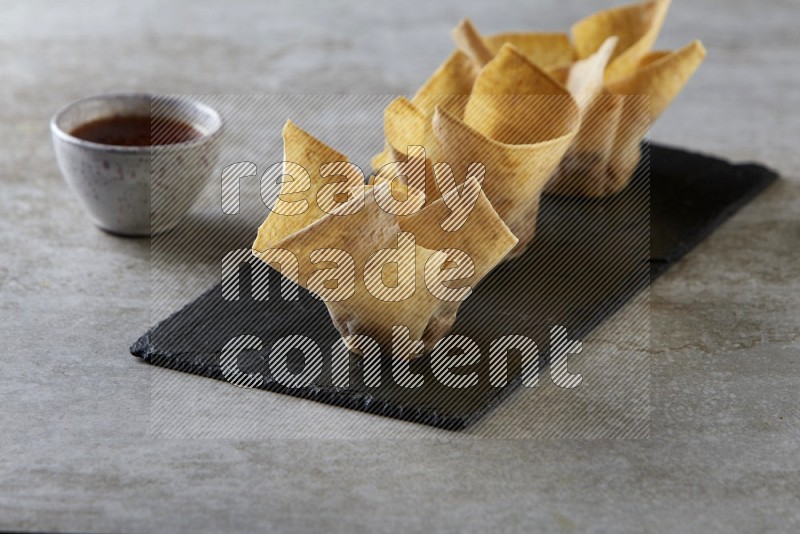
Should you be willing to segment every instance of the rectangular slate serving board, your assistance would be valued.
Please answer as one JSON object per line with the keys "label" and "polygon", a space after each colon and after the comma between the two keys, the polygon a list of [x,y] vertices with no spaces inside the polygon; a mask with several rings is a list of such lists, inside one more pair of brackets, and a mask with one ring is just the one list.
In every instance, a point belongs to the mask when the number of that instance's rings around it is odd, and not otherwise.
{"label": "rectangular slate serving board", "polygon": [[[540,368],[547,364],[550,326],[565,326],[571,339],[581,339],[685,254],[739,208],[748,202],[778,177],[773,171],[756,164],[732,164],[726,161],[673,148],[644,145],[642,161],[629,187],[614,197],[596,200],[543,196],[534,244],[524,255],[495,269],[462,305],[452,332],[470,337],[486,356],[491,341],[505,335],[526,335],[535,341],[540,349]],[[271,378],[265,352],[246,351],[239,355],[238,364],[243,373],[258,371],[264,378],[261,388],[349,408],[453,430],[465,428],[504,400],[521,382],[521,359],[518,351],[509,352],[508,387],[493,388],[488,379],[488,358],[484,357],[475,365],[461,369],[465,372],[477,371],[482,378],[477,386],[461,389],[446,388],[432,376],[428,355],[411,362],[411,371],[424,375],[424,386],[413,389],[399,387],[391,378],[391,360],[387,357],[383,362],[381,386],[365,387],[358,358],[353,358],[348,389],[331,386],[330,348],[338,337],[324,304],[299,287],[300,298],[294,302],[275,297],[261,302],[250,297],[249,268],[240,267],[240,300],[225,301],[219,284],[144,334],[131,346],[131,353],[150,364],[222,380],[220,353],[227,342],[239,335],[258,335],[266,350],[279,338],[297,333],[313,339],[322,350],[324,361],[321,377],[310,387],[287,388]],[[301,353],[290,355],[289,369],[298,373],[304,364]],[[271,270],[268,285],[277,295],[281,274]]]}

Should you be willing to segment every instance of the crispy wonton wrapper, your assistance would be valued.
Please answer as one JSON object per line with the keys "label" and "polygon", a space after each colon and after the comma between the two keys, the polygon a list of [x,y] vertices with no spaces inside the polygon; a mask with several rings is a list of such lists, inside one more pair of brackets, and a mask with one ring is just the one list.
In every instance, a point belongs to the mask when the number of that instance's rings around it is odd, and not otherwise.
{"label": "crispy wonton wrapper", "polygon": [[[347,161],[345,157],[288,121],[283,131],[285,160],[300,165],[311,174],[310,183],[298,183],[298,167],[285,162],[283,172],[293,177],[291,181],[283,181],[276,206],[261,226],[252,253],[324,300],[334,324],[351,349],[357,352],[366,350],[364,335],[386,348],[392,346],[394,326],[408,328],[407,349],[393,355],[412,359],[422,353],[411,344],[421,341],[427,351],[451,329],[460,304],[472,289],[516,244],[516,239],[497,214],[483,193],[479,192],[470,215],[456,231],[444,231],[441,226],[449,211],[443,197],[411,215],[399,217],[383,210],[377,200],[391,193],[392,180],[381,181],[373,185],[365,185],[354,178],[341,183],[345,171],[322,178],[317,172],[322,164]],[[399,249],[413,247],[414,262],[389,262],[389,276],[384,269],[368,269],[369,265],[380,265],[387,249]],[[436,281],[436,276],[450,271],[450,285]],[[406,195],[419,195],[415,190],[405,190]],[[463,251],[471,261],[465,261],[458,251]]]}
{"label": "crispy wonton wrapper", "polygon": [[[542,69],[564,68],[575,60],[575,53],[566,33],[535,33],[507,32],[486,37],[483,50],[477,48],[484,60],[477,60],[474,56],[476,48],[467,46],[452,53],[415,94],[412,99],[396,98],[386,109],[384,115],[385,132],[387,143],[384,151],[373,158],[372,167],[377,170],[390,162],[405,161],[408,145],[420,145],[426,147],[429,159],[435,160],[436,143],[431,130],[432,118],[437,107],[459,118],[463,117],[467,101],[480,70],[506,43],[512,44],[526,57]],[[459,39],[463,33],[467,34],[475,28],[465,19],[453,33],[455,39]],[[439,196],[434,187],[426,193],[430,201]],[[481,39],[476,33],[473,38]]]}
{"label": "crispy wonton wrapper", "polygon": [[[591,91],[585,91],[581,98],[588,109],[582,119],[581,131],[549,186],[548,191],[561,194],[592,196],[604,196],[618,192],[629,183],[640,159],[640,144],[655,121],[682,89],[707,54],[698,40],[675,52],[650,52],[664,22],[670,0],[652,0],[647,2],[601,11],[578,22],[572,27],[573,42],[579,60],[569,68],[566,84],[573,90],[572,86],[597,87],[593,97]],[[603,86],[598,88],[596,69],[604,66]],[[612,38],[618,39],[610,54],[608,44]]]}
{"label": "crispy wonton wrapper", "polygon": [[[550,177],[559,164],[578,129],[580,111],[569,91],[530,61],[513,45],[506,43],[480,71],[463,106],[438,105],[431,118],[411,101],[398,97],[385,110],[385,132],[389,151],[397,161],[417,161],[409,175],[425,171],[424,187],[429,202],[441,196],[433,167],[438,163],[446,163],[460,184],[469,176],[471,164],[483,164],[485,172],[484,190],[491,204],[520,242],[508,258],[516,257],[523,252],[533,237],[540,196]],[[409,145],[425,146],[426,162],[419,161],[404,153]],[[376,176],[380,179],[391,166],[381,168]],[[564,57],[553,59],[556,64]]]}
{"label": "crispy wonton wrapper", "polygon": [[470,165],[477,162],[485,166],[484,191],[497,212],[520,242],[508,257],[515,257],[522,253],[533,238],[541,193],[577,132],[579,111],[575,101],[565,89],[527,59],[512,45],[506,43],[489,63],[484,66],[476,80],[462,118],[442,109],[437,110],[433,124],[437,145],[437,158],[451,167],[456,177],[466,176]]}
{"label": "crispy wonton wrapper", "polygon": [[[451,54],[415,94],[410,101],[404,98],[394,101],[387,109],[384,117],[387,131],[387,143],[384,151],[374,157],[372,161],[372,168],[378,169],[391,162],[404,160],[406,152],[405,147],[411,144],[421,145],[433,150],[433,145],[424,143],[425,139],[415,138],[413,134],[417,131],[416,118],[429,125],[436,107],[441,107],[458,116],[463,115],[466,98],[470,93],[479,69],[473,61],[463,53],[457,50]],[[391,111],[393,105],[405,107],[400,112],[409,112],[409,114],[400,114]],[[390,131],[396,133],[395,137],[390,138]],[[395,104],[398,100],[402,100],[402,104]],[[414,142],[406,142],[410,138]]]}
{"label": "crispy wonton wrapper", "polygon": [[[465,55],[478,65],[487,57],[480,49],[495,51],[503,41],[515,44],[528,58],[569,89],[581,108],[581,129],[547,188],[548,192],[596,197],[616,193],[628,184],[640,158],[639,145],[652,124],[681,90],[705,57],[705,50],[700,42],[696,41],[675,52],[650,52],[664,22],[670,0],[651,0],[646,2],[601,11],[578,22],[572,28],[571,55],[564,50],[569,43],[567,35],[531,33],[501,34],[483,37],[466,21],[456,28],[455,40]],[[547,42],[555,52],[548,56],[537,46],[523,43]]]}

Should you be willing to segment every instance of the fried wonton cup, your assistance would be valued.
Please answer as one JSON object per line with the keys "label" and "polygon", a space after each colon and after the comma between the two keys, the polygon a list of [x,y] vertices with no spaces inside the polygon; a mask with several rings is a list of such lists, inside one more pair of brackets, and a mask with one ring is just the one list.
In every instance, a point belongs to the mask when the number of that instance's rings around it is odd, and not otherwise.
{"label": "fried wonton cup", "polygon": [[541,193],[573,140],[579,124],[579,108],[567,90],[530,61],[512,45],[506,43],[489,63],[484,66],[476,80],[462,118],[439,108],[434,117],[433,127],[438,146],[437,158],[451,167],[455,176],[467,176],[471,164],[480,163],[485,169],[484,190],[491,204],[520,242],[508,258],[519,256],[533,239]]}
{"label": "fried wonton cup", "polygon": [[[647,2],[601,11],[580,21],[572,27],[573,40],[578,61],[568,67],[565,82],[570,89],[589,86],[594,92],[585,90],[579,99],[586,103],[586,112],[582,118],[581,131],[547,189],[552,193],[600,197],[616,193],[629,184],[640,158],[640,144],[653,123],[683,88],[706,55],[705,49],[698,40],[676,51],[651,51],[666,16],[670,0],[652,0]],[[603,85],[599,87],[597,74],[588,74],[591,79],[587,82],[587,64],[591,71],[603,66]],[[609,50],[610,39],[616,39],[616,44]]]}
{"label": "fried wonton cup", "polygon": [[700,42],[696,41],[677,51],[650,51],[662,27],[669,5],[669,0],[650,0],[645,2],[601,11],[583,19],[572,27],[572,44],[565,34],[509,33],[482,37],[467,20],[456,28],[454,38],[463,54],[479,65],[506,43],[514,44],[531,61],[548,72],[550,76],[568,88],[578,102],[581,110],[581,129],[547,187],[547,191],[560,194],[600,197],[616,193],[628,184],[637,166],[640,156],[639,146],[652,124],[682,89],[705,57],[705,50]]}
{"label": "fried wonton cup", "polygon": [[[508,258],[516,257],[524,251],[533,238],[540,195],[578,130],[580,111],[569,91],[528,59],[513,45],[506,43],[480,70],[463,105],[456,108],[440,104],[430,117],[411,101],[401,98],[394,100],[385,110],[385,133],[389,151],[396,161],[415,162],[408,174],[425,192],[430,202],[441,195],[435,168],[438,164],[446,164],[460,184],[470,175],[470,167],[474,164],[482,164],[485,175],[484,190],[492,205],[520,242]],[[405,154],[410,145],[421,145],[425,147],[424,155]],[[385,174],[383,166],[378,172],[378,178]],[[536,48],[528,42],[528,49]],[[424,180],[418,177],[424,172]]]}
{"label": "fried wonton cup", "polygon": [[[283,172],[293,178],[282,182],[277,204],[261,226],[252,249],[253,254],[323,300],[337,329],[352,351],[363,352],[370,339],[388,350],[398,326],[407,329],[409,350],[393,356],[411,358],[422,354],[412,346],[421,342],[425,350],[430,350],[451,328],[459,306],[469,292],[516,244],[516,240],[480,191],[469,217],[456,229],[442,231],[441,224],[450,211],[442,198],[413,214],[401,218],[387,211],[383,202],[391,193],[392,181],[382,181],[370,186],[349,178],[343,165],[324,175],[319,172],[323,165],[347,161],[345,157],[288,121],[283,131],[285,160]],[[460,282],[468,290],[459,292],[446,285],[451,279]],[[398,253],[410,261],[393,261],[388,255]],[[419,195],[418,191],[404,190],[407,196]],[[303,181],[304,171],[311,179]]]}

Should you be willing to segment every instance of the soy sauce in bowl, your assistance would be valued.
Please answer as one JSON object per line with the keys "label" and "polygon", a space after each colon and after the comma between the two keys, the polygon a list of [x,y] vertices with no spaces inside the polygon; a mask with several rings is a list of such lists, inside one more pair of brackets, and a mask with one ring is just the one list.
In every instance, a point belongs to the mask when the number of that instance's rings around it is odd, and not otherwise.
{"label": "soy sauce in bowl", "polygon": [[121,146],[149,146],[177,144],[192,141],[201,138],[203,133],[188,123],[174,119],[141,115],[129,115],[127,116],[113,116],[99,119],[80,125],[69,133],[76,137],[91,142],[108,145]]}

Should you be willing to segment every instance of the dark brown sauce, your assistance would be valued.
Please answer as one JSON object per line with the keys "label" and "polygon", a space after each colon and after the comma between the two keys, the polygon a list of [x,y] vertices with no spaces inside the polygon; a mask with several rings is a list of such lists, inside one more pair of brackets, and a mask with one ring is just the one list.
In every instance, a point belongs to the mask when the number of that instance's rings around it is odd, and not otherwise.
{"label": "dark brown sauce", "polygon": [[146,116],[113,116],[92,121],[82,125],[72,131],[71,135],[87,141],[108,145],[125,146],[142,146],[165,145],[187,142],[200,138],[203,134],[192,126],[184,122],[172,119]]}

